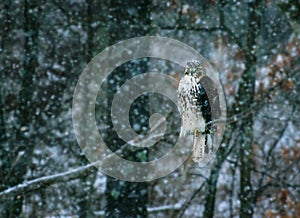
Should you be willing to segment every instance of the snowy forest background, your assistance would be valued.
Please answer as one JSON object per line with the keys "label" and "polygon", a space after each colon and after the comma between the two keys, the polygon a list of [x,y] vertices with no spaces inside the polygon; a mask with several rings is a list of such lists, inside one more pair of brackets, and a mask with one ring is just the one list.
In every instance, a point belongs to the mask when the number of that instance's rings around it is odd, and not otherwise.
{"label": "snowy forest background", "polygon": [[[0,34],[1,38],[0,57],[0,191],[0,217],[233,217],[276,217],[293,218],[300,217],[300,177],[299,173],[300,159],[300,58],[300,3],[296,0],[238,0],[168,1],[146,0],[137,1],[81,0],[52,1],[22,0],[2,0],[0,4]],[[146,183],[132,183],[116,180],[102,174],[88,162],[77,143],[72,126],[72,99],[76,83],[83,69],[91,58],[108,46],[123,40],[144,35],[164,36],[179,40],[193,47],[207,59],[218,73],[226,95],[228,117],[225,134],[213,164],[204,170],[188,162],[168,176]],[[183,75],[182,69],[167,62],[154,60],[144,60],[126,64],[120,71],[140,74],[154,62],[155,68],[178,79]],[[110,97],[127,78],[112,76],[114,86],[106,89]],[[149,116],[145,97],[141,99],[144,104],[135,103],[140,116]],[[107,142],[114,142],[115,134],[107,134]],[[173,131],[174,137],[178,137],[178,131]],[[132,122],[142,123],[132,117]],[[170,107],[167,103],[158,107]],[[101,110],[101,101],[97,109]]]}

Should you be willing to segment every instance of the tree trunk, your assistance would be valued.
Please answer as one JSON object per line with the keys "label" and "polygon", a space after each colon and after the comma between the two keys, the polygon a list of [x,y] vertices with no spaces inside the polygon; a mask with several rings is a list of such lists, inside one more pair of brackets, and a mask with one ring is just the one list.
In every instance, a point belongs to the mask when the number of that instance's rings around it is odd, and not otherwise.
{"label": "tree trunk", "polygon": [[[239,87],[235,101],[232,110],[229,110],[228,116],[230,117],[234,116],[242,111],[247,111],[253,103],[255,91],[256,49],[258,37],[260,29],[260,13],[261,13],[259,0],[249,3],[248,10],[249,15],[248,20],[247,43],[243,50],[245,54],[245,62],[246,68],[241,78]],[[240,173],[240,198],[241,202],[240,213],[240,217],[250,218],[253,214],[253,202],[252,195],[253,197],[251,181],[251,150],[253,138],[253,128],[252,113],[249,113],[241,122],[241,127],[236,122],[227,127],[222,144],[228,145],[233,132],[239,131],[239,139],[240,145],[239,149]],[[205,204],[204,217],[210,218],[214,218],[215,198],[217,190],[217,181],[222,164],[226,158],[226,152],[228,152],[228,147],[224,148],[221,147],[217,154],[217,163],[211,171],[210,177],[208,179],[208,191],[205,200]]]}
{"label": "tree trunk", "polygon": [[[148,199],[147,183],[138,183],[121,181],[115,178],[107,177],[106,198],[107,202],[106,211],[105,210],[106,217],[147,217],[147,210],[146,206]],[[110,25],[110,42],[113,44],[129,38],[146,35],[148,31],[150,22],[150,13],[149,9],[150,1],[146,0],[140,1],[124,1],[119,0],[111,2],[110,13],[111,20]],[[107,84],[108,111],[107,113],[109,118],[111,105],[113,97],[116,92],[118,87],[128,79],[138,74],[146,72],[146,61],[140,61],[136,64],[125,64],[118,68],[110,75],[108,80],[114,79],[113,85]],[[137,124],[144,128],[148,128],[147,124],[137,117],[148,117],[149,110],[147,97],[142,97],[140,102],[133,108],[139,111],[139,116],[130,116],[129,119],[131,123]],[[108,137],[106,141],[112,151],[120,148],[124,143],[117,135],[110,120],[108,123],[110,127],[107,133]],[[146,149],[139,149],[136,151],[126,151],[124,158],[133,161],[142,161],[137,153],[144,152]],[[140,130],[138,134],[143,133]]]}
{"label": "tree trunk", "polygon": [[[26,1],[24,3],[24,54],[23,71],[21,72],[22,78],[22,86],[20,94],[19,108],[15,111],[17,116],[18,122],[16,130],[16,140],[11,140],[10,150],[14,155],[6,158],[7,163],[10,164],[9,169],[10,169],[5,178],[6,183],[6,187],[11,187],[22,183],[27,170],[28,165],[30,164],[32,155],[34,148],[33,136],[34,116],[34,109],[33,94],[34,90],[33,79],[35,73],[38,66],[38,60],[37,56],[38,50],[37,46],[38,42],[38,31],[39,25],[38,21],[39,5],[38,1]],[[5,200],[4,205],[4,211],[2,211],[1,217],[18,217],[22,214],[23,197],[21,194]]]}
{"label": "tree trunk", "polygon": [[[80,178],[81,187],[78,191],[78,196],[79,200],[78,205],[80,209],[78,214],[79,218],[93,217],[93,207],[92,196],[94,192],[94,185],[96,178],[97,174],[97,170],[93,170],[91,174],[85,176]],[[86,54],[86,62],[88,63],[93,57],[93,53],[95,53],[94,41],[94,37],[95,37],[97,33],[93,27],[93,23],[97,16],[95,12],[99,13],[101,10],[96,3],[92,0],[86,0],[86,15],[84,19],[85,29],[87,33]],[[87,165],[89,162],[85,156],[80,156],[79,158],[82,164]],[[84,126],[88,126],[88,124],[83,124]]]}
{"label": "tree trunk", "polygon": [[206,195],[204,208],[205,208],[203,215],[203,217],[209,218],[213,218],[214,216],[215,201],[217,189],[217,183],[219,175],[220,166],[216,166],[215,169],[212,169],[209,177],[207,182],[208,188],[207,194]]}
{"label": "tree trunk", "polygon": [[[249,13],[248,23],[247,44],[245,51],[245,62],[246,68],[242,76],[240,86],[237,95],[239,99],[237,108],[241,111],[246,111],[249,106],[253,104],[255,92],[255,86],[256,64],[257,54],[256,52],[258,44],[258,38],[260,30],[260,18],[262,11],[260,7],[261,1],[258,0],[253,2],[249,3],[248,13]],[[253,193],[251,181],[251,159],[253,136],[253,114],[249,113],[242,121],[242,125],[240,131],[240,153],[239,151],[240,159],[240,199],[241,203],[240,210],[240,217],[249,218],[253,216],[254,209],[253,200]]]}

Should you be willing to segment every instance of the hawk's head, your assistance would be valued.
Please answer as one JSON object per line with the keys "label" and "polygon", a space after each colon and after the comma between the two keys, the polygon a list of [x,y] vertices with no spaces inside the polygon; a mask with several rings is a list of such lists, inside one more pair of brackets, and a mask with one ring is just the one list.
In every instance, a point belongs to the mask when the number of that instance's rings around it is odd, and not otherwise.
{"label": "hawk's head", "polygon": [[196,78],[197,79],[199,79],[205,75],[205,72],[200,62],[196,60],[192,60],[192,61],[187,62],[184,73],[186,75],[192,76]]}

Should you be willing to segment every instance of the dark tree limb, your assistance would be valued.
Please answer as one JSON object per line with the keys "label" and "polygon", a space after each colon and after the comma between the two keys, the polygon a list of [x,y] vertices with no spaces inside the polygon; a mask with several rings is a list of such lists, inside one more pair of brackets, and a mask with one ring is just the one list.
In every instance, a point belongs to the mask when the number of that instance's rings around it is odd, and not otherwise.
{"label": "dark tree limb", "polygon": [[201,186],[200,185],[199,189],[196,190],[190,198],[183,206],[178,217],[180,218],[183,217],[184,213],[189,206],[190,204],[193,200],[200,192],[204,186],[205,184],[205,182],[203,182]]}
{"label": "dark tree limb", "polygon": [[[260,31],[261,10],[260,5],[260,1],[255,1],[250,3],[249,2],[248,11],[249,16],[248,19],[248,23],[247,44],[244,50],[245,54],[245,62],[246,68],[241,78],[240,86],[238,91],[237,98],[237,109],[242,110],[247,109],[248,105],[253,104],[255,92],[256,59],[257,43]],[[241,165],[240,170],[240,199],[241,203],[240,210],[240,217],[251,218],[253,215],[254,210],[253,201],[253,192],[251,180],[251,157],[253,138],[253,114],[249,114],[246,118],[242,120],[242,127],[240,133],[240,138],[241,142],[239,152],[239,160]]]}

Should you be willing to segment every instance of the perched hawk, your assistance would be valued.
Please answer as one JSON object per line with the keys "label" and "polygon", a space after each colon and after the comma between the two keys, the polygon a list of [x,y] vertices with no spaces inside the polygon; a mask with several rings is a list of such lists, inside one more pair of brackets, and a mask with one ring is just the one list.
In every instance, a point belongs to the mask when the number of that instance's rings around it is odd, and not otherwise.
{"label": "perched hawk", "polygon": [[211,149],[212,151],[213,143],[213,133],[211,121],[212,121],[212,110],[208,95],[200,81],[202,78],[207,77],[204,69],[200,62],[196,61],[191,61],[187,63],[185,68],[184,75],[181,79],[179,83],[178,90],[178,103],[179,111],[181,115],[182,119],[181,135],[193,135],[193,160],[196,162],[201,162],[204,158],[205,154],[208,154]]}

